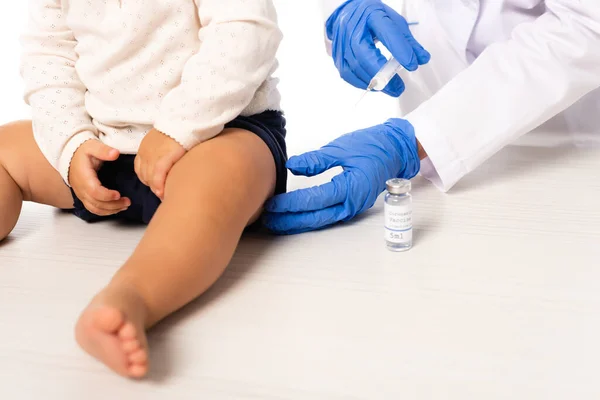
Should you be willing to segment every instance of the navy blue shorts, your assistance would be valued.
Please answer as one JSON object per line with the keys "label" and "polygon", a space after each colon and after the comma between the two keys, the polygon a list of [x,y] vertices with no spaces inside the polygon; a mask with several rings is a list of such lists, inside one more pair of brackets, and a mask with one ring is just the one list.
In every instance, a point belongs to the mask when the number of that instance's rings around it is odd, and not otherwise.
{"label": "navy blue shorts", "polygon": [[[135,155],[121,155],[115,162],[105,162],[98,172],[98,178],[103,185],[109,189],[118,191],[121,195],[131,200],[131,206],[126,210],[112,216],[106,217],[96,215],[87,210],[72,190],[74,202],[73,214],[88,222],[93,222],[115,218],[132,222],[148,224],[159,206],[160,201],[147,186],[142,183],[137,176],[134,169],[134,163]],[[286,134],[286,122],[282,112],[278,111],[266,111],[246,118],[241,116],[226,124],[224,128],[238,128],[252,132],[262,139],[269,148],[275,161],[277,177],[276,182],[276,195],[286,191],[287,175],[286,165],[287,157],[285,138]]]}

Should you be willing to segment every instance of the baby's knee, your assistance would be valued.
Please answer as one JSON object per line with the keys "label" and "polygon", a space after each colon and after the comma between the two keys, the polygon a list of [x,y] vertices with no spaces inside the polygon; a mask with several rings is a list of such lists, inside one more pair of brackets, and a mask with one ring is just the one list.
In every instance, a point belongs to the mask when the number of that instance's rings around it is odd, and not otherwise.
{"label": "baby's knee", "polygon": [[35,154],[31,149],[38,149],[33,136],[31,121],[16,121],[0,126],[0,173],[3,184],[13,186],[18,190],[19,197],[25,200],[31,200],[31,193],[29,189],[29,165],[33,165],[37,164]]}
{"label": "baby's knee", "polygon": [[253,133],[239,129],[230,129],[225,131],[220,135],[193,148],[176,166],[180,169],[180,173],[188,179],[193,177],[200,173],[204,173],[220,177],[228,187],[232,185],[246,189],[265,185],[274,184],[276,172],[275,163],[272,153],[264,142]]}
{"label": "baby's knee", "polygon": [[168,176],[165,191],[165,199],[174,198],[182,199],[189,198],[200,198],[205,201],[210,197],[209,202],[219,198],[220,206],[248,211],[248,218],[260,208],[266,199],[273,194],[276,182],[276,171],[274,159],[268,147],[252,133],[233,130],[201,144],[189,151],[172,169]]}

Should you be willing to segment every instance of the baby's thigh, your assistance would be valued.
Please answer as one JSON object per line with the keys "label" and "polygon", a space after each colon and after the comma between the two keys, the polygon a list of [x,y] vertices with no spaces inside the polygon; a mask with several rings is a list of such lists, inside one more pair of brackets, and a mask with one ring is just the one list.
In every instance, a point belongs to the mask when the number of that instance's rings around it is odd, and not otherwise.
{"label": "baby's thigh", "polygon": [[31,201],[64,209],[72,208],[73,200],[70,190],[59,174],[50,164],[43,155],[34,139],[31,121],[20,121],[0,126],[0,164],[7,172],[20,188],[26,201]]}
{"label": "baby's thigh", "polygon": [[165,193],[165,203],[171,200],[182,204],[197,198],[201,198],[199,207],[212,205],[248,220],[260,210],[264,201],[274,193],[277,177],[275,160],[268,146],[254,133],[241,129],[226,129],[218,136],[193,148],[174,166],[168,177]]}

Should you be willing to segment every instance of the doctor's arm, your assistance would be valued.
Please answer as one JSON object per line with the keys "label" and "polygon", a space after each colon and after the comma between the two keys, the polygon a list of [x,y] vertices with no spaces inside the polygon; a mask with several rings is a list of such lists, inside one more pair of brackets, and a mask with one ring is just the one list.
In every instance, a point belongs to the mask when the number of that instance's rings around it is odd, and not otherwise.
{"label": "doctor's arm", "polygon": [[510,40],[494,44],[487,48],[471,66],[457,76],[430,99],[405,117],[413,126],[420,143],[428,155],[433,168],[426,168],[424,163],[422,173],[442,190],[447,191],[458,181],[502,148],[524,134],[534,129],[569,107],[588,93],[600,86],[600,7],[595,0],[546,0],[547,12],[533,22],[519,25],[513,32]]}

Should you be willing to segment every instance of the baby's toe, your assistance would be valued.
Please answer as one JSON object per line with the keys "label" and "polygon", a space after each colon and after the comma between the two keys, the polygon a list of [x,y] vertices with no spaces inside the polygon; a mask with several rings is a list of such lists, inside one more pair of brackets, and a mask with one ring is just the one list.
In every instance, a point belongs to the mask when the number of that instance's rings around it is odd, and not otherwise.
{"label": "baby's toe", "polygon": [[118,335],[120,339],[125,340],[129,340],[136,339],[137,334],[135,326],[132,323],[128,322],[126,322],[119,331]]}
{"label": "baby's toe", "polygon": [[147,365],[143,365],[136,364],[132,365],[128,368],[128,370],[129,376],[135,378],[140,378],[146,375],[147,371],[148,370]]}
{"label": "baby's toe", "polygon": [[128,359],[131,364],[144,364],[146,363],[148,359],[147,353],[144,349],[139,349],[128,355]]}
{"label": "baby's toe", "polygon": [[129,354],[139,349],[140,349],[141,345],[139,341],[136,339],[129,339],[131,340],[126,340],[122,342],[122,347],[124,351],[128,354]]}

